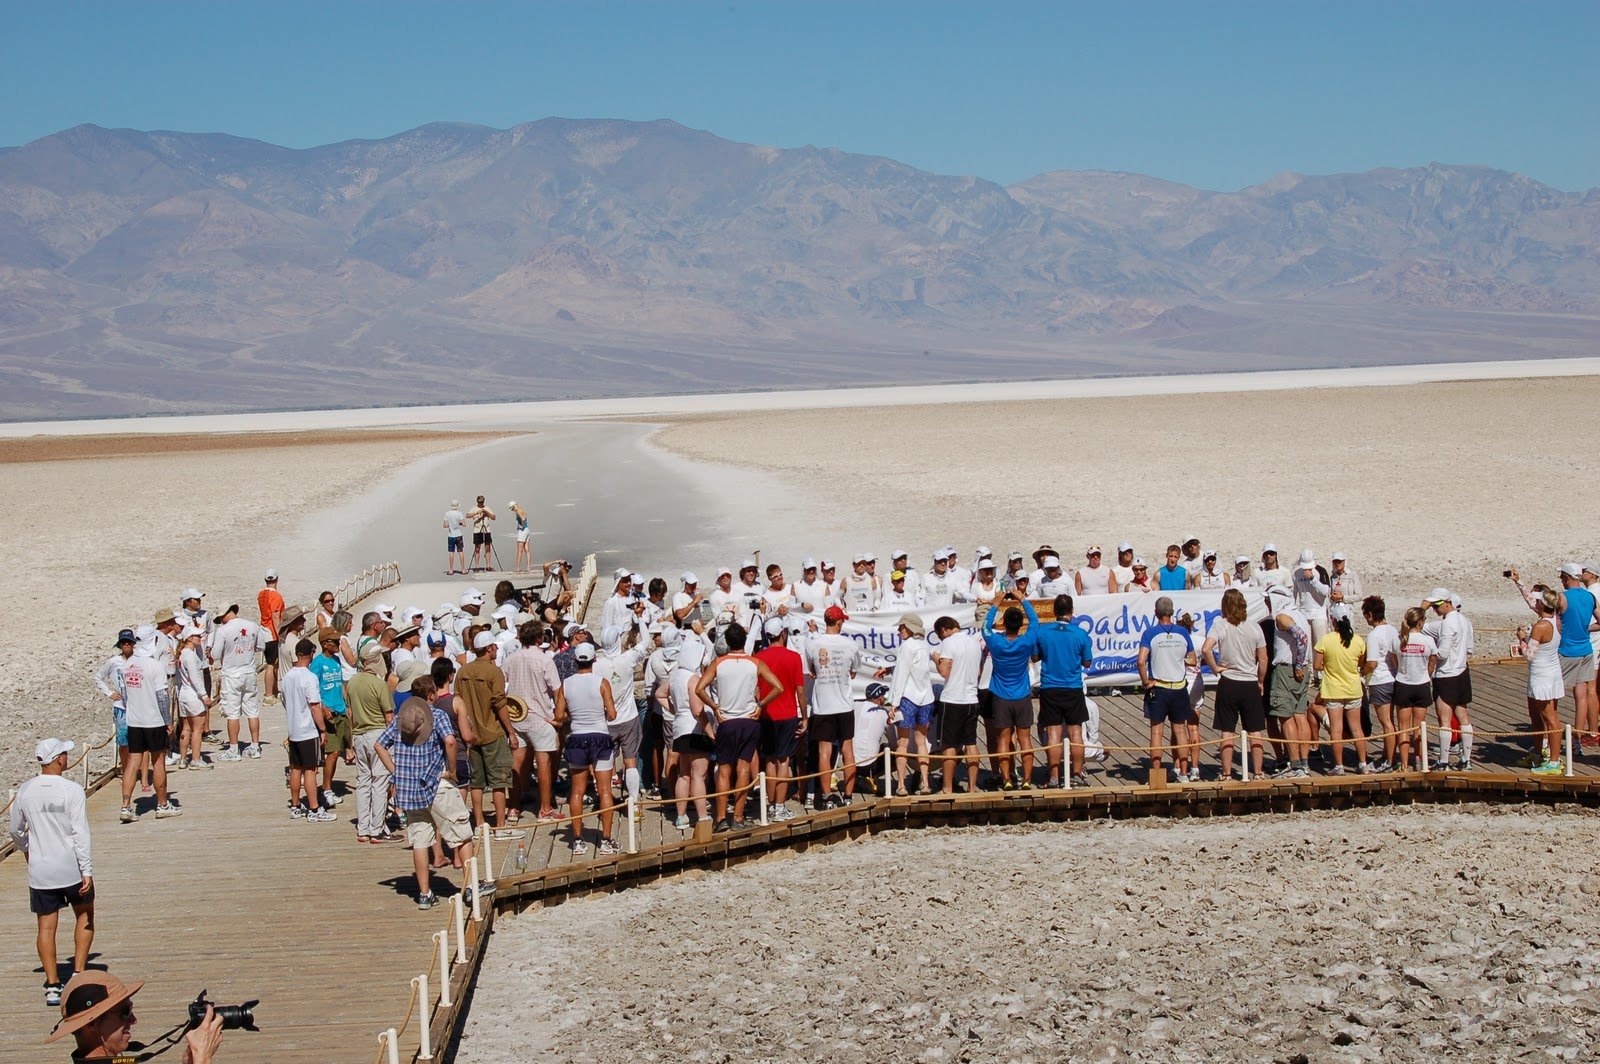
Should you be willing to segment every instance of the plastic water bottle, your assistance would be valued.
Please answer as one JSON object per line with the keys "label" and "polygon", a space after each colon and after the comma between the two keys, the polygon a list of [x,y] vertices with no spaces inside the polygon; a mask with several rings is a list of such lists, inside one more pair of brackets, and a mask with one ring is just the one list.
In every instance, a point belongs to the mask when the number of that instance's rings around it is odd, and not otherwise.
{"label": "plastic water bottle", "polygon": [[516,869],[520,872],[525,870],[527,866],[527,850],[525,842],[519,842],[516,853],[515,864]]}

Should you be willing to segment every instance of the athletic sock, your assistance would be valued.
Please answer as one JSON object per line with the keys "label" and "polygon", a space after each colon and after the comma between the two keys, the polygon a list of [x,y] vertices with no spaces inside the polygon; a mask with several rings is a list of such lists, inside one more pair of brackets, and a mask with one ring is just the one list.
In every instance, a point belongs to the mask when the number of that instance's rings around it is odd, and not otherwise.
{"label": "athletic sock", "polygon": [[1474,738],[1474,729],[1472,725],[1463,725],[1461,729],[1462,759],[1464,763],[1470,763],[1472,759],[1472,754]]}
{"label": "athletic sock", "polygon": [[637,800],[640,793],[641,780],[640,771],[636,768],[626,768],[625,773],[625,787],[630,797]]}
{"label": "athletic sock", "polygon": [[1438,743],[1439,748],[1438,759],[1438,766],[1447,766],[1451,747],[1451,729],[1447,726],[1440,728]]}

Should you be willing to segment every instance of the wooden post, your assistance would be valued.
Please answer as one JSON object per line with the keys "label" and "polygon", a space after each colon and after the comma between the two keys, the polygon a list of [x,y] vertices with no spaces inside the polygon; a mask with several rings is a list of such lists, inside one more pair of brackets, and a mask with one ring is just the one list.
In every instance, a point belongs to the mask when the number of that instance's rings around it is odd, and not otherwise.
{"label": "wooden post", "polygon": [[449,930],[441,930],[433,933],[433,937],[438,947],[438,964],[441,975],[439,1005],[443,1007],[450,1007],[452,1003],[450,995],[450,973],[451,963],[449,953]]}
{"label": "wooden post", "polygon": [[419,1045],[418,1059],[426,1060],[432,1059],[430,1022],[431,1012],[429,1005],[429,992],[428,977],[425,972],[416,977],[412,981],[418,995]]}

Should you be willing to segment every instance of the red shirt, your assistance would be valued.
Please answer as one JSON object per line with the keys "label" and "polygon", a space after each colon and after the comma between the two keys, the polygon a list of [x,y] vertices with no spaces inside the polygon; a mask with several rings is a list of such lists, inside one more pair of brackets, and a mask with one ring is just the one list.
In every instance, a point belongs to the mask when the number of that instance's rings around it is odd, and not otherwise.
{"label": "red shirt", "polygon": [[277,621],[285,607],[284,599],[275,588],[267,587],[258,592],[258,608],[262,626],[267,628],[273,640],[278,640]]}
{"label": "red shirt", "polygon": [[[797,691],[803,689],[804,675],[802,660],[797,652],[781,646],[770,646],[757,652],[754,656],[757,660],[766,665],[784,686],[783,693],[769,703],[763,711],[763,716],[771,720],[789,720],[798,718]],[[765,698],[772,688],[763,678],[758,678],[758,698]]]}

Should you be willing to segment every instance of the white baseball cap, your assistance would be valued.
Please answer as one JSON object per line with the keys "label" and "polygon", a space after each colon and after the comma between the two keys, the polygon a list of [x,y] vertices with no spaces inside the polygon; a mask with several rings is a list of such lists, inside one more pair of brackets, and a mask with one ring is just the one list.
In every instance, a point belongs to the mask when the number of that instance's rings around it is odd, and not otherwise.
{"label": "white baseball cap", "polygon": [[1234,561],[1235,565],[1243,564],[1247,564],[1250,562],[1250,558],[1246,555],[1241,554],[1234,557]]}
{"label": "white baseball cap", "polygon": [[461,606],[472,605],[481,605],[484,601],[484,597],[481,591],[475,588],[467,588],[461,595],[459,601]]}
{"label": "white baseball cap", "polygon": [[680,576],[681,582],[685,585],[695,585],[699,582],[695,573],[691,571],[685,571]]}
{"label": "white baseball cap", "polygon": [[1013,551],[1008,554],[1008,562],[1022,560],[1026,557],[1021,551]]}
{"label": "white baseball cap", "polygon": [[644,581],[644,578],[642,574],[638,572],[630,572],[630,579],[632,583],[640,583]]}
{"label": "white baseball cap", "polygon": [[184,590],[180,598],[180,602],[192,599],[204,599],[205,593],[198,589],[192,587]]}
{"label": "white baseball cap", "polygon": [[474,640],[473,646],[474,650],[482,650],[497,643],[496,636],[490,631],[486,630],[479,633]]}
{"label": "white baseball cap", "polygon": [[433,618],[437,619],[454,615],[456,611],[456,606],[448,601],[440,605],[433,614]]}
{"label": "white baseball cap", "polygon": [[1427,599],[1429,603],[1435,603],[1443,601],[1448,601],[1452,599],[1451,593],[1447,588],[1441,587],[1436,587],[1428,594]]}
{"label": "white baseball cap", "polygon": [[717,575],[719,579],[723,576],[733,576],[733,570],[725,565],[718,568]]}
{"label": "white baseball cap", "polygon": [[862,554],[862,561],[870,563],[875,563],[877,559],[875,554],[869,552]]}
{"label": "white baseball cap", "polygon": [[631,570],[626,567],[620,567],[614,571],[614,580],[619,581],[626,579],[631,579]]}
{"label": "white baseball cap", "polygon": [[1262,552],[1263,554],[1270,553],[1278,553],[1278,549],[1274,543],[1269,542],[1263,545]]}
{"label": "white baseball cap", "polygon": [[276,568],[269,568],[265,570],[264,579],[269,581],[278,579],[278,573]]}
{"label": "white baseball cap", "polygon": [[373,611],[385,617],[392,617],[394,610],[393,606],[385,603],[381,603],[373,606]]}
{"label": "white baseball cap", "polygon": [[1600,564],[1593,560],[1586,560],[1581,563],[1582,570],[1596,575],[1600,575]]}
{"label": "white baseball cap", "polygon": [[1340,551],[1335,551],[1331,556],[1331,561],[1342,561],[1346,560],[1346,556],[1344,552]]}
{"label": "white baseball cap", "polygon": [[979,561],[976,568],[980,570],[987,569],[996,569],[996,564],[992,557],[986,557]]}
{"label": "white baseball cap", "polygon": [[1351,613],[1349,607],[1342,603],[1336,603],[1329,608],[1329,618],[1335,621],[1351,619]]}
{"label": "white baseball cap", "polygon": [[[903,548],[896,548],[890,552],[889,556],[891,560],[909,557],[908,552]],[[941,555],[936,551],[934,556],[937,558]]]}
{"label": "white baseball cap", "polygon": [[419,606],[412,606],[406,608],[402,614],[402,618],[408,622],[418,618],[427,616],[426,610]]}
{"label": "white baseball cap", "polygon": [[58,757],[75,749],[75,743],[70,740],[64,740],[57,738],[44,738],[36,746],[36,759],[41,765],[54,760]]}
{"label": "white baseball cap", "polygon": [[1061,564],[1059,557],[1052,555],[1046,555],[1041,562],[1041,568],[1047,569],[1052,568],[1059,568]]}
{"label": "white baseball cap", "polygon": [[459,508],[459,499],[452,499],[450,505],[452,509]]}
{"label": "white baseball cap", "polygon": [[1568,562],[1559,567],[1558,572],[1563,575],[1576,579],[1581,578],[1582,572],[1582,566],[1575,562]]}
{"label": "white baseball cap", "polygon": [[817,568],[818,564],[815,558],[808,556],[802,561],[802,572],[808,570]]}
{"label": "white baseball cap", "polygon": [[179,637],[180,641],[194,636],[200,636],[204,635],[204,629],[200,626],[191,622],[187,624],[180,630]]}
{"label": "white baseball cap", "polygon": [[516,504],[515,500],[510,500],[507,504],[508,508],[515,508],[517,504]]}
{"label": "white baseball cap", "polygon": [[1131,543],[1127,541],[1120,541],[1117,546],[1117,552],[1119,553],[1132,551],[1133,547]]}
{"label": "white baseball cap", "polygon": [[741,572],[746,569],[754,569],[759,568],[757,561],[752,557],[747,557],[741,562],[740,569]]}
{"label": "white baseball cap", "polygon": [[574,660],[580,662],[593,662],[596,656],[596,652],[593,643],[581,643],[573,647],[572,650]]}
{"label": "white baseball cap", "polygon": [[1209,559],[1214,559],[1218,557],[1217,550],[1208,548],[1202,551],[1202,560]]}
{"label": "white baseball cap", "polygon": [[821,559],[820,568],[824,570],[835,569],[836,565],[832,559]]}
{"label": "white baseball cap", "polygon": [[788,626],[785,620],[779,617],[772,617],[767,620],[764,626],[767,637],[777,637],[786,631]]}
{"label": "white baseball cap", "polygon": [[992,556],[992,550],[987,546],[981,545],[976,548],[975,556],[980,559],[987,558]]}

